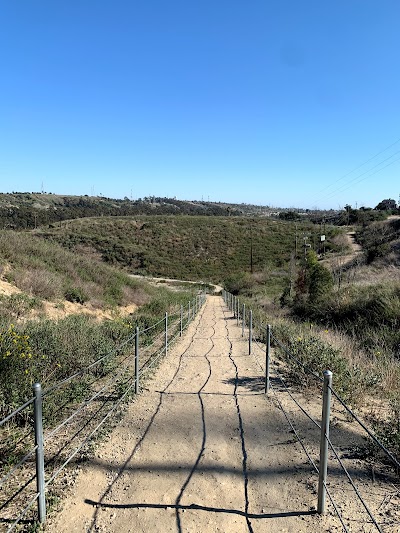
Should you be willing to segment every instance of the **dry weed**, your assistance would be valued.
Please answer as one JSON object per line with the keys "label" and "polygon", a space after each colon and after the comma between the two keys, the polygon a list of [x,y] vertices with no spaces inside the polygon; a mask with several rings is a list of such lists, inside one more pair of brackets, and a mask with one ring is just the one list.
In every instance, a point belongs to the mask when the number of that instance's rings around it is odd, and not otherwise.
{"label": "dry weed", "polygon": [[23,291],[35,296],[45,299],[53,299],[61,297],[62,293],[62,286],[60,278],[56,275],[43,269],[34,269],[30,270],[18,269],[13,272],[13,278],[16,285]]}

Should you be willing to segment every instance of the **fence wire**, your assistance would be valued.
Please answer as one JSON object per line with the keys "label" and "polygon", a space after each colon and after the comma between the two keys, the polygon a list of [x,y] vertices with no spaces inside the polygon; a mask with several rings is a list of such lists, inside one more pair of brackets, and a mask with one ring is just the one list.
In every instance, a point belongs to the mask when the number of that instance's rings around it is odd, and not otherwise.
{"label": "fence wire", "polygon": [[[81,412],[87,407],[106,390],[112,385],[117,382],[118,378],[126,371],[127,367],[126,365],[117,375],[108,380],[104,386],[93,394],[89,399],[85,401],[67,418],[49,433],[45,438],[45,442],[49,441],[53,437],[65,426],[72,420],[76,417],[75,416]],[[129,358],[125,358],[124,362],[125,360]]]}
{"label": "fence wire", "polygon": [[[392,454],[367,427],[336,392],[332,387],[328,386],[334,396],[353,419],[358,422],[368,435],[374,442],[385,454],[398,469],[400,468],[400,463]],[[377,522],[361,494],[328,436],[325,435],[329,446],[358,498],[376,529],[382,533],[382,529]],[[278,404],[296,437],[303,449],[308,459],[316,472],[320,472],[317,467],[311,456],[297,432],[292,422],[284,409],[282,404],[279,399],[274,385],[271,383],[270,385]],[[320,382],[324,381],[322,378],[293,355],[288,348],[281,343],[272,333],[271,337],[279,348],[302,369],[305,374],[311,375]],[[278,370],[275,369],[277,376],[292,400],[303,413],[317,428],[321,429],[320,425],[301,405],[294,397],[291,393],[285,381]],[[341,514],[336,504],[325,483],[324,484],[325,490],[332,504],[344,530],[348,531]],[[252,325],[253,327],[252,332],[258,328],[262,331],[262,325],[256,323]],[[259,343],[257,339],[252,338],[258,348],[264,350],[265,348]],[[264,369],[254,352],[253,355],[262,371]],[[227,303],[229,308],[229,299]]]}
{"label": "fence wire", "polygon": [[329,387],[332,393],[339,402],[352,417],[366,432],[375,443],[386,455],[399,470],[400,467],[400,463],[393,455],[379,440],[367,427],[351,409],[346,404],[333,388]]}
{"label": "fence wire", "polygon": [[56,390],[57,390],[74,379],[78,377],[83,375],[106,359],[112,355],[116,355],[119,351],[136,337],[136,333],[129,338],[125,340],[122,344],[117,346],[114,350],[106,354],[89,365],[64,379],[58,382],[52,386],[48,388],[43,390],[42,395],[43,397]]}
{"label": "fence wire", "polygon": [[367,513],[376,527],[380,533],[382,533],[382,530],[376,521],[373,515],[362,496],[359,491],[352,478],[338,454],[329,437],[326,434],[325,437],[332,451],[349,481],[358,498],[364,507]]}
{"label": "fence wire", "polygon": [[39,497],[40,495],[41,494],[37,493],[35,495],[30,501],[20,514],[14,523],[8,528],[7,533],[8,533],[14,530],[15,528],[23,518]]}
{"label": "fence wire", "polygon": [[25,403],[10,414],[0,421],[0,427],[10,420],[25,409],[27,407],[32,404],[33,404],[34,400],[34,398],[32,398],[25,402]]}
{"label": "fence wire", "polygon": [[28,452],[17,464],[13,466],[11,470],[4,476],[1,478],[0,483],[0,487],[10,479],[17,469],[19,469],[29,458],[33,456],[37,449],[37,446],[36,446]]}
{"label": "fence wire", "polygon": [[[135,385],[134,375],[122,383],[118,380],[128,371],[129,361],[133,354],[129,354],[113,368],[109,372],[120,369],[117,375],[113,375],[102,387],[86,400],[45,437],[45,443],[53,437],[106,390],[116,384],[120,384],[127,388],[101,420],[79,444],[51,476],[46,483],[46,487],[50,485],[86,444],[91,440],[93,436],[119,406]],[[203,299],[191,300],[188,305],[182,307],[175,314],[168,315],[168,332],[170,336],[166,340],[166,347],[163,341],[165,329],[153,338],[149,346],[142,346],[139,353],[142,353],[159,343],[160,347],[148,359],[140,371],[147,374],[165,352],[165,348],[172,344],[188,326],[204,303]],[[135,339],[135,333],[116,346],[113,350],[102,356],[86,367],[63,379],[42,391],[43,401],[51,393],[55,392],[75,379],[87,373],[108,358],[114,356]],[[0,479],[1,487],[37,452],[38,446],[34,446],[29,452]],[[46,462],[46,466],[53,462],[60,454],[90,422],[94,420],[104,407],[105,403],[101,406],[84,425],[51,459]],[[22,405],[0,421],[0,427],[4,426],[25,409],[34,403],[35,398],[31,398]],[[17,497],[36,479],[35,473],[9,498],[1,505],[0,509],[4,509]],[[17,518],[10,526],[8,531],[14,530],[39,497],[38,492],[23,509]],[[147,333],[166,321],[164,317],[152,325],[139,331],[140,335]],[[91,385],[104,379],[104,375],[92,381]],[[23,438],[32,433],[31,427]],[[111,393],[106,399],[111,399]],[[186,319],[185,315],[190,310]],[[63,407],[69,404],[66,402]]]}
{"label": "fence wire", "polygon": [[[273,390],[275,398],[280,408],[297,439],[302,448],[306,455],[315,472],[319,475],[319,470],[315,462],[312,458],[303,441],[297,431],[295,427],[290,418],[283,407],[283,406],[278,397],[275,387],[271,383],[271,389]],[[325,489],[329,499],[334,509],[345,532],[348,533],[348,530],[345,524],[342,516],[333,497],[325,483],[324,485]]]}

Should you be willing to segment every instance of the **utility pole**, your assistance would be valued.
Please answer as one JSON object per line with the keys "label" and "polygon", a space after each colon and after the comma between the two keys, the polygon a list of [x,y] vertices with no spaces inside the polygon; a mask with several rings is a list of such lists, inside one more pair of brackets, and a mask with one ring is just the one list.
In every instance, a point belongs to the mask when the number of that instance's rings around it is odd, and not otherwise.
{"label": "utility pole", "polygon": [[250,230],[250,270],[253,275],[253,238],[252,225],[251,223]]}

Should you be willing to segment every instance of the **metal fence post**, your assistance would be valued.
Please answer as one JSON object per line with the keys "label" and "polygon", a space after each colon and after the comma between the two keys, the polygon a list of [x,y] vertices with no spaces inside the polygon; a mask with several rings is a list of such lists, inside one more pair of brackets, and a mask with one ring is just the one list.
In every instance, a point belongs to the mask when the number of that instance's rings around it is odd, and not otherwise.
{"label": "metal fence post", "polygon": [[242,337],[244,337],[245,321],[245,304],[243,304],[242,311]]}
{"label": "metal fence post", "polygon": [[190,302],[189,300],[188,307],[188,324],[190,321]]}
{"label": "metal fence post", "polygon": [[250,310],[249,315],[249,355],[251,355],[252,351],[252,310]]}
{"label": "metal fence post", "polygon": [[325,514],[326,494],[326,484],[327,472],[328,450],[329,427],[330,415],[331,394],[332,378],[332,371],[327,370],[322,374],[324,375],[323,394],[323,403],[322,416],[321,431],[320,450],[319,473],[318,498],[318,505],[317,510],[319,514]]}
{"label": "metal fence post", "polygon": [[237,318],[237,326],[239,326],[239,325],[240,305],[239,299],[237,299],[237,310],[236,314]]}
{"label": "metal fence post", "polygon": [[165,316],[165,356],[167,356],[168,348],[168,314],[166,311]]}
{"label": "metal fence post", "polygon": [[183,307],[181,304],[180,309],[180,337],[182,337],[183,331]]}
{"label": "metal fence post", "polygon": [[265,372],[265,394],[269,394],[270,380],[270,347],[271,331],[271,327],[268,323],[267,327],[266,336],[266,351]]}
{"label": "metal fence post", "polygon": [[137,394],[139,393],[139,327],[136,327],[135,342],[135,367],[134,369],[135,375],[134,374],[135,383],[134,391],[136,395]]}
{"label": "metal fence post", "polygon": [[44,449],[43,428],[42,405],[42,391],[40,382],[33,385],[33,391],[35,399],[34,402],[34,428],[36,452],[36,473],[38,500],[38,514],[40,523],[44,523],[46,519],[45,483],[44,460]]}

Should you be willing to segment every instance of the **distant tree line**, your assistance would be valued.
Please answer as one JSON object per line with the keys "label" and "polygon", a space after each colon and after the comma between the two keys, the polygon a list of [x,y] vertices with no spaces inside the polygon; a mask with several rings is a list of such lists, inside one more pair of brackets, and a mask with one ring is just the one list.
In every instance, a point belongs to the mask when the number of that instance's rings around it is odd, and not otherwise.
{"label": "distant tree line", "polygon": [[[149,197],[132,201],[127,198],[119,199],[85,197],[58,196],[53,202],[39,207],[35,205],[35,198],[29,193],[13,193],[15,194],[0,195],[0,228],[8,229],[30,229],[45,225],[55,225],[61,221],[87,217],[112,216],[165,215],[171,214],[176,215],[203,215],[214,216],[241,215],[240,211],[230,209],[228,214],[227,208],[214,203],[200,202],[190,202],[167,198],[155,197]],[[3,196],[7,196],[7,202],[1,201]]]}

